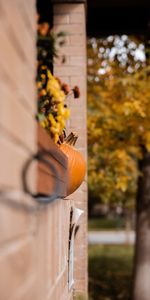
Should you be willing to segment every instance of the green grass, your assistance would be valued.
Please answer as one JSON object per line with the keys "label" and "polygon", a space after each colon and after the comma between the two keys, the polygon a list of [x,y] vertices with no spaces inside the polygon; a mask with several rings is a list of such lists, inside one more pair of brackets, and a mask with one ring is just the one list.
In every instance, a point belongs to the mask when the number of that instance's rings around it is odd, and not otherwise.
{"label": "green grass", "polygon": [[98,217],[100,218],[95,218],[89,219],[88,226],[90,231],[91,230],[109,230],[124,229],[125,227],[125,219],[120,217],[112,218],[102,218]]}
{"label": "green grass", "polygon": [[89,248],[89,300],[129,300],[130,291],[131,287],[132,260],[133,254],[133,250],[132,246],[108,245],[90,245]]}

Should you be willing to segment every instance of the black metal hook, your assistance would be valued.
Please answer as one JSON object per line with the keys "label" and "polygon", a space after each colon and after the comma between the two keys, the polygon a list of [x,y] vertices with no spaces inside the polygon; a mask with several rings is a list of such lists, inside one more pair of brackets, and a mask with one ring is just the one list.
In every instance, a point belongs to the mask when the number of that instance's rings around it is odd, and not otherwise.
{"label": "black metal hook", "polygon": [[49,168],[53,173],[56,177],[57,173],[58,173],[56,168],[53,163],[46,159],[45,156],[50,156],[52,155],[50,149],[49,151],[45,150],[41,150],[36,154],[29,158],[24,167],[22,171],[22,180],[23,188],[24,192],[31,196],[34,199],[38,202],[47,204],[50,203],[59,198],[61,198],[60,193],[60,184],[59,180],[55,180],[54,185],[54,193],[49,195],[42,193],[32,193],[28,185],[27,178],[29,169],[33,161],[37,160],[37,161],[41,162],[47,166],[49,167]]}

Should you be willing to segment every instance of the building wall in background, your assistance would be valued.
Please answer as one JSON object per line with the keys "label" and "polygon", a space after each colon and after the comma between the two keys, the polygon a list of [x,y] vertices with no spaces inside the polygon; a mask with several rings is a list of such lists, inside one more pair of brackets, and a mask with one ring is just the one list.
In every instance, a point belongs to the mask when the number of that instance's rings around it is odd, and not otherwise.
{"label": "building wall in background", "polygon": [[[76,146],[78,150],[82,152],[85,158],[87,158],[87,143],[86,120],[86,94],[87,96],[86,87],[86,29],[85,6],[83,3],[73,4],[55,4],[54,9],[54,29],[57,31],[63,31],[67,33],[66,44],[61,50],[65,57],[65,63],[62,64],[60,59],[54,64],[54,74],[59,77],[71,86],[78,85],[82,94],[79,99],[72,99],[68,100],[68,105],[71,110],[71,117],[68,126],[68,133],[71,131],[75,131],[79,137]],[[80,221],[80,226],[75,239],[75,268],[74,272],[75,286],[75,293],[87,294],[87,181],[85,177],[85,180],[79,189],[67,198],[71,201],[71,205],[83,209],[84,213]]]}

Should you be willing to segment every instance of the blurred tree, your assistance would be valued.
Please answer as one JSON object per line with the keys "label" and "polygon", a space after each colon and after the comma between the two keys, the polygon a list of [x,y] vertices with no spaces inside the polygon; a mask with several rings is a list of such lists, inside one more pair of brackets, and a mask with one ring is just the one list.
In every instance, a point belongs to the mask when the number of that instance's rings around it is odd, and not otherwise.
{"label": "blurred tree", "polygon": [[[133,207],[136,194],[137,229],[137,235],[135,255],[134,282],[133,300],[149,300],[150,286],[147,282],[148,271],[150,273],[150,228],[149,224],[150,214],[150,67],[148,62],[148,58],[143,41],[139,41],[134,37],[125,36],[113,36],[103,39],[90,39],[88,42],[88,128],[89,150],[89,191],[92,197],[89,201],[93,198],[105,203],[120,202],[124,205]],[[141,296],[142,289],[144,291]]]}
{"label": "blurred tree", "polygon": [[[131,199],[135,199],[136,181],[138,175],[136,163],[137,163],[136,157],[140,156],[138,136],[143,134],[139,118],[143,121],[142,111],[140,111],[140,102],[134,99],[139,97],[141,91],[135,96],[136,87],[141,81],[142,72],[146,65],[146,61],[144,44],[133,38],[124,35],[122,36],[110,36],[106,39],[90,39],[88,42],[88,114],[89,160],[89,186],[90,194],[103,202],[121,201],[131,203]],[[137,121],[139,126],[135,144],[132,139],[134,130],[133,125],[137,127]],[[125,150],[123,145],[128,140]],[[128,197],[126,197],[125,193],[128,193]]]}

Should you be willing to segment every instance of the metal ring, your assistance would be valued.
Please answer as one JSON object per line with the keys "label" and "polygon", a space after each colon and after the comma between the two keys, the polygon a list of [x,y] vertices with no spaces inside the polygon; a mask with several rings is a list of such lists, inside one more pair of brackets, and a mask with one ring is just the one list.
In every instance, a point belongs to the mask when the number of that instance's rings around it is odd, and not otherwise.
{"label": "metal ring", "polygon": [[53,163],[44,158],[45,155],[51,156],[51,152],[46,150],[41,150],[43,151],[40,151],[36,154],[31,157],[26,163],[23,169],[22,174],[22,180],[23,188],[24,192],[28,194],[39,203],[43,203],[47,204],[59,198],[61,198],[59,194],[60,190],[60,185],[59,180],[55,180],[54,188],[54,192],[51,196],[51,194],[48,195],[43,193],[32,193],[29,188],[28,186],[27,179],[28,171],[31,164],[34,160],[40,161],[41,162],[47,166],[48,166],[51,171],[56,175],[58,173],[56,168]]}

